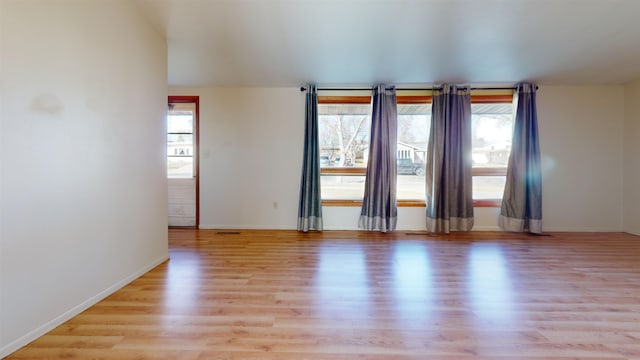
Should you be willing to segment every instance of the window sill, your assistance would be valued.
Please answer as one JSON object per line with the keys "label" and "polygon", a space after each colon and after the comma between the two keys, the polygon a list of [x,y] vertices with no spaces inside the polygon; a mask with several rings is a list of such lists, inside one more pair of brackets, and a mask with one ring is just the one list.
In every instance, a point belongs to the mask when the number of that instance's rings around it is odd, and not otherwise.
{"label": "window sill", "polygon": [[322,200],[322,204],[323,206],[332,207],[361,207],[362,205],[362,200],[343,200],[325,199],[327,200]]}
{"label": "window sill", "polygon": [[484,199],[480,200],[474,200],[474,207],[479,207],[477,208],[483,207],[487,207],[500,208],[502,204],[502,199]]}
{"label": "window sill", "polygon": [[[326,199],[322,201],[322,205],[329,207],[362,207],[362,200],[338,200]],[[485,207],[500,208],[502,201],[501,199],[484,199],[480,200],[474,200],[474,207],[479,208]],[[398,200],[397,205],[399,207],[426,207],[426,203],[424,201],[416,200]]]}

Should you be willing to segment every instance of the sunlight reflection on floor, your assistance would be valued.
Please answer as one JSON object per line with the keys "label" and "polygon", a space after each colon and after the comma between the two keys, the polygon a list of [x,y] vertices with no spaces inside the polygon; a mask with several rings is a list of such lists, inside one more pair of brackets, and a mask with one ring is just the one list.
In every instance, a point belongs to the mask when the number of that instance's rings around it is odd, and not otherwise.
{"label": "sunlight reflection on floor", "polygon": [[501,246],[493,244],[475,244],[470,247],[469,269],[469,279],[468,288],[470,295],[471,306],[475,314],[483,320],[488,320],[502,323],[514,321],[513,301],[514,297],[512,286],[512,281]]}

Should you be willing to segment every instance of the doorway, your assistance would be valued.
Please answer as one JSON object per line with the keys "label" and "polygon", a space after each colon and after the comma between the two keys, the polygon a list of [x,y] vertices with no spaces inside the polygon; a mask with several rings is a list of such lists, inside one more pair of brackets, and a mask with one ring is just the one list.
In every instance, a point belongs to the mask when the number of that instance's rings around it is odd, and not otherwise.
{"label": "doorway", "polygon": [[173,227],[198,227],[199,223],[199,161],[198,152],[199,96],[168,96],[167,133],[167,145],[166,149],[167,157],[168,199],[168,226]]}

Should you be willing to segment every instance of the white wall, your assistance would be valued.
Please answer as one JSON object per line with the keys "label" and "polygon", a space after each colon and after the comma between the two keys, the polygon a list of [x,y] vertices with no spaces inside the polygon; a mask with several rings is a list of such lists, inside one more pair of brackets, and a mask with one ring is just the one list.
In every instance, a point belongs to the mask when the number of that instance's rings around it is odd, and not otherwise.
{"label": "white wall", "polygon": [[296,227],[299,185],[301,173],[304,121],[304,110],[305,94],[294,88],[171,88],[170,95],[191,95],[200,97],[200,228],[234,228],[289,229]]}
{"label": "white wall", "polygon": [[[222,88],[171,88],[172,95],[199,95],[201,108],[201,226],[216,228],[264,228],[293,229],[296,225],[303,129],[304,95],[297,88],[279,89],[255,88],[232,89]],[[624,86],[542,86],[538,93],[538,112],[543,162],[543,200],[544,228],[548,231],[622,231],[622,200],[624,97]],[[359,208],[347,207],[323,207],[325,229],[357,229]],[[424,208],[399,208],[398,230],[424,230]],[[475,230],[497,229],[498,208],[476,208]],[[279,202],[278,210],[273,208],[273,202]]]}
{"label": "white wall", "polygon": [[576,231],[622,231],[622,180],[624,104],[624,86],[545,86],[540,89],[538,99],[538,113],[543,172],[543,207],[544,229],[549,230]]}
{"label": "white wall", "polygon": [[637,81],[625,87],[625,111],[624,146],[624,231],[640,235],[640,128],[640,81]]}
{"label": "white wall", "polygon": [[6,355],[96,302],[167,258],[167,207],[164,147],[164,115],[166,111],[167,81],[166,46],[164,39],[150,28],[130,2],[125,0],[39,0],[25,1],[1,0],[0,5],[0,113],[1,117],[0,234],[0,357]]}

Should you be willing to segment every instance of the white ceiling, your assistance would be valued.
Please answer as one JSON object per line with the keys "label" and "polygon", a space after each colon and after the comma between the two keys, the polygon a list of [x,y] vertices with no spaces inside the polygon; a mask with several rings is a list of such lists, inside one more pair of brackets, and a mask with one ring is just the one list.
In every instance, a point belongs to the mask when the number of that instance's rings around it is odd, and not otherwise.
{"label": "white ceiling", "polygon": [[167,36],[168,48],[169,82],[173,86],[254,87],[296,86],[308,83],[323,85],[360,85],[384,82],[407,85],[452,82],[481,85],[508,84],[526,80],[546,84],[618,84],[640,79],[640,0],[135,0],[157,29]]}

